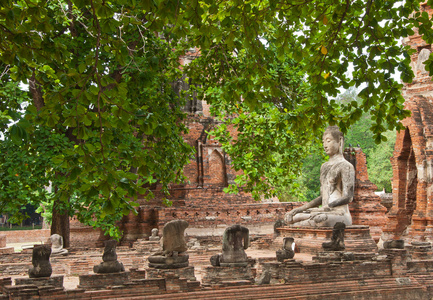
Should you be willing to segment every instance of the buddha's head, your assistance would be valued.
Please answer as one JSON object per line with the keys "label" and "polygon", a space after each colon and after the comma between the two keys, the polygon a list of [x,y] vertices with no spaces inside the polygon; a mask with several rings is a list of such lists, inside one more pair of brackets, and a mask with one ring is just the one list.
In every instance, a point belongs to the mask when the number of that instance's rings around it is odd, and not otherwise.
{"label": "buddha's head", "polygon": [[326,154],[331,157],[337,154],[341,154],[343,153],[344,141],[344,137],[342,133],[339,129],[338,126],[328,126],[323,135],[323,147],[325,151]]}

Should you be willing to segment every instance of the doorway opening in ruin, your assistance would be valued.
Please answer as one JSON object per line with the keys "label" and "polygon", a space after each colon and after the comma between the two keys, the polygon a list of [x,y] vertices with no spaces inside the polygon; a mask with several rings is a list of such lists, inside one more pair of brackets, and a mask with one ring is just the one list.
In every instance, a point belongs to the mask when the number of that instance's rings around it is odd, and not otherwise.
{"label": "doorway opening in ruin", "polygon": [[215,150],[213,150],[210,156],[209,161],[209,178],[210,178],[209,182],[212,186],[225,187],[228,185],[227,182],[226,170],[223,156],[219,151]]}

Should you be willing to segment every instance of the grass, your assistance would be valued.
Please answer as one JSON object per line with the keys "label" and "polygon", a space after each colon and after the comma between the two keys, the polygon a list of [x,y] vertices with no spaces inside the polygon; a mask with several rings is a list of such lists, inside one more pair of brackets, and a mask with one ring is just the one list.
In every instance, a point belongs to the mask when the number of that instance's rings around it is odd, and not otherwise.
{"label": "grass", "polygon": [[0,231],[7,231],[24,230],[29,230],[38,229],[42,229],[42,225],[35,225],[33,229],[33,226],[14,226],[11,228],[8,226],[2,226],[0,227]]}

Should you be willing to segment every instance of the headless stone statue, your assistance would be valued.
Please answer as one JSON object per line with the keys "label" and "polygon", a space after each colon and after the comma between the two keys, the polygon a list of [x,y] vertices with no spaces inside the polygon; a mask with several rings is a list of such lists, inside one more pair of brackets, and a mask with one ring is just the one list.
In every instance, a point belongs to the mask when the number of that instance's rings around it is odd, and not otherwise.
{"label": "headless stone statue", "polygon": [[276,251],[276,256],[278,261],[281,262],[282,262],[287,259],[291,259],[293,258],[295,254],[294,249],[294,239],[291,237],[285,237],[283,240],[283,248],[279,250]]}
{"label": "headless stone statue", "polygon": [[163,253],[170,256],[173,255],[173,252],[185,252],[188,248],[185,240],[184,233],[185,229],[188,227],[188,223],[183,220],[174,220],[169,222],[164,226],[163,231],[162,243],[163,249]]}
{"label": "headless stone statue", "polygon": [[326,251],[342,251],[345,249],[344,238],[344,231],[346,227],[344,223],[340,222],[338,222],[334,225],[333,229],[331,241],[323,243],[322,246]]}
{"label": "headless stone statue", "polygon": [[169,222],[164,226],[163,231],[163,236],[161,240],[162,246],[162,252],[156,253],[148,257],[149,267],[165,269],[171,269],[187,267],[189,263],[188,264],[189,255],[184,253],[188,248],[185,240],[184,233],[185,229],[188,227],[188,223],[183,220],[174,220]]}
{"label": "headless stone statue", "polygon": [[213,256],[211,258],[211,264],[214,266],[221,266],[225,267],[234,266],[245,266],[248,264],[248,260],[247,255],[244,250],[248,248],[250,244],[249,239],[249,231],[246,227],[239,225],[234,225],[227,228],[226,229],[223,235],[223,241],[222,254]]}
{"label": "headless stone statue", "polygon": [[323,134],[323,146],[326,153],[330,159],[322,165],[320,172],[321,193],[319,197],[306,204],[287,213],[285,217],[286,223],[295,226],[328,227],[333,227],[337,222],[341,222],[348,226],[352,224],[352,219],[349,210],[348,204],[353,200],[355,181],[355,173],[353,165],[343,157],[344,138],[337,126],[329,126]]}
{"label": "headless stone statue", "polygon": [[52,273],[52,268],[50,263],[50,259],[51,249],[48,245],[38,245],[33,248],[32,259],[32,265],[34,266],[29,269],[29,277],[31,278],[50,277]]}
{"label": "headless stone statue", "polygon": [[95,274],[96,273],[117,273],[125,271],[123,264],[117,261],[117,257],[116,250],[117,241],[113,240],[109,240],[104,242],[105,248],[104,247],[104,252],[102,257],[103,261],[100,265],[95,265],[93,269]]}
{"label": "headless stone statue", "polygon": [[49,239],[51,243],[51,255],[66,255],[68,254],[68,250],[64,249],[63,246],[63,237],[58,234],[52,234]]}

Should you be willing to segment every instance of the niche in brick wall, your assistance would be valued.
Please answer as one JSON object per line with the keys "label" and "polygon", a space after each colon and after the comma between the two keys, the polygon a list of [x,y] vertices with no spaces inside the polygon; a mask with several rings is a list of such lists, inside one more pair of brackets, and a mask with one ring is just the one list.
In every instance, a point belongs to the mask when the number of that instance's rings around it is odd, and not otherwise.
{"label": "niche in brick wall", "polygon": [[406,224],[400,224],[406,227],[411,223],[412,215],[415,209],[416,204],[417,184],[418,183],[416,161],[411,138],[410,133],[408,128],[406,128],[403,141],[403,146],[399,157],[398,158],[398,175],[400,182],[398,194],[398,208],[405,210],[406,214]]}
{"label": "niche in brick wall", "polygon": [[207,177],[208,179],[209,177],[207,184],[213,186],[219,187],[223,187],[227,186],[227,182],[226,169],[224,162],[224,158],[222,154],[217,150],[213,150],[209,158],[209,167],[208,169],[209,173]]}

